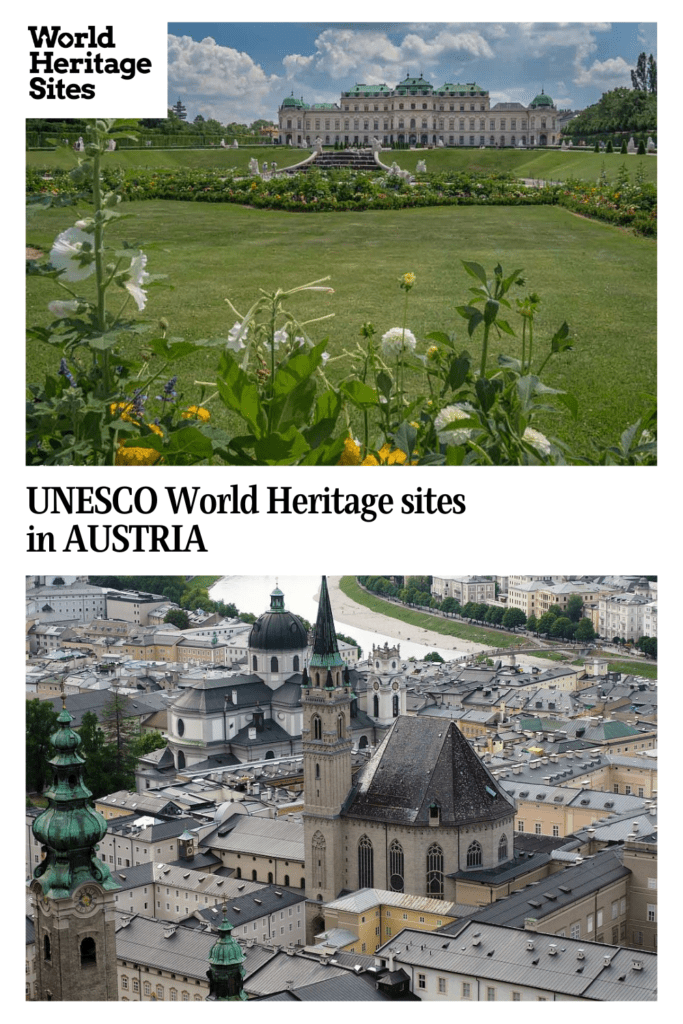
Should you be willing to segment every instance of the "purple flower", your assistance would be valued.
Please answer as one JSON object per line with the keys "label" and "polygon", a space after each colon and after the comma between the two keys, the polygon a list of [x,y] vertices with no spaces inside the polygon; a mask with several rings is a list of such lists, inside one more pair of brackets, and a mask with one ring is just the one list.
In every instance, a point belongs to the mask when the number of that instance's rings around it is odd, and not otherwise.
{"label": "purple flower", "polygon": [[58,370],[59,375],[63,375],[68,381],[71,387],[77,388],[76,381],[70,371],[69,371],[67,363],[65,358],[62,358],[60,362],[59,372]]}

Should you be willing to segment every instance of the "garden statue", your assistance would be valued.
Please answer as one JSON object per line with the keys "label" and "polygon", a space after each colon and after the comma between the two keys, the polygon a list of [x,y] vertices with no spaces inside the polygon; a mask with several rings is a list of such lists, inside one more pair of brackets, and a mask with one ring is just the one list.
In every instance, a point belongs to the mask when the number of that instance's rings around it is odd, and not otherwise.
{"label": "garden statue", "polygon": [[416,173],[426,173],[427,169],[426,168],[426,160],[421,160],[417,162]]}
{"label": "garden statue", "polygon": [[638,151],[632,136],[629,140],[627,147],[627,154],[634,154]]}
{"label": "garden statue", "polygon": [[239,148],[238,140],[234,139],[232,144],[232,148],[235,149]]}
{"label": "garden statue", "polygon": [[109,139],[106,148],[108,152],[113,152],[116,148],[116,141],[113,139]]}
{"label": "garden statue", "polygon": [[646,148],[648,153],[652,153],[656,152],[656,148],[654,143],[651,137],[648,137],[647,146]]}
{"label": "garden statue", "polygon": [[80,136],[74,146],[74,149],[79,152],[83,152],[85,148],[84,145],[83,138]]}
{"label": "garden statue", "polygon": [[323,150],[323,146],[321,137],[317,137],[315,141],[315,145],[314,149],[317,154],[322,154]]}
{"label": "garden statue", "polygon": [[226,145],[225,139],[223,137],[220,142],[220,146],[223,148],[227,148]]}
{"label": "garden statue", "polygon": [[248,168],[251,175],[258,175],[259,172],[258,161],[254,156],[249,161]]}
{"label": "garden statue", "polygon": [[437,141],[437,147],[440,148],[444,148],[444,143],[443,138],[439,137]]}

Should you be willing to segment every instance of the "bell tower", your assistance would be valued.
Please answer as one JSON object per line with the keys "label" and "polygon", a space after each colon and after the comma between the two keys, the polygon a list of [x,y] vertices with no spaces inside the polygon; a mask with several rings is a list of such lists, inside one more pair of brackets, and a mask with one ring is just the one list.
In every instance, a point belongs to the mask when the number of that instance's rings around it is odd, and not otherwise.
{"label": "bell tower", "polygon": [[350,710],[352,695],[347,668],[338,650],[326,579],[323,575],[312,657],[302,682],[303,727],[305,860],[306,864],[306,891],[309,898],[318,902],[325,902],[335,898],[343,885],[343,848],[340,813],[351,789],[351,765]]}
{"label": "bell tower", "polygon": [[91,793],[83,781],[84,759],[77,753],[81,738],[70,727],[72,719],[65,706],[66,696],[62,690],[62,710],[58,718],[58,730],[50,737],[55,754],[49,762],[53,774],[51,787],[45,792],[49,807],[34,821],[33,832],[42,845],[45,857],[35,870],[31,887],[35,908],[34,916],[38,999],[59,1001],[96,1000],[116,1001],[118,997],[115,927],[115,892],[119,887],[112,878],[109,869],[97,856],[97,844],[106,833],[106,820],[91,807]]}

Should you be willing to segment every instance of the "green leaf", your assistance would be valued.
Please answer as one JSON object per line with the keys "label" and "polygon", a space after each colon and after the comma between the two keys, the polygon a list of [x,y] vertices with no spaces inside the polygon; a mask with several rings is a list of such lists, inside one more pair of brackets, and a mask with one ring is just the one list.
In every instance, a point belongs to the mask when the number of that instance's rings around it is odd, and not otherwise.
{"label": "green leaf", "polygon": [[466,454],[466,449],[461,446],[454,446],[450,445],[446,447],[445,458],[445,464],[451,466],[462,465]]}
{"label": "green leaf", "polygon": [[366,409],[372,408],[377,405],[378,399],[377,392],[368,385],[361,381],[357,380],[343,382],[340,386],[340,390],[357,408]]}
{"label": "green leaf", "polygon": [[225,354],[221,362],[221,369],[223,373],[223,379],[219,379],[217,383],[220,396],[227,407],[242,416],[253,433],[258,437],[262,436],[267,424],[266,416],[261,404],[257,385],[252,383],[230,354]]}
{"label": "green leaf", "polygon": [[551,342],[551,349],[553,353],[561,352],[572,348],[572,345],[568,339],[569,333],[569,329],[566,320],[554,335]]}
{"label": "green leaf", "polygon": [[488,299],[485,304],[484,311],[484,323],[489,326],[495,321],[499,308],[499,303],[494,299]]}
{"label": "green leaf", "polygon": [[425,339],[446,345],[451,346],[452,344],[450,337],[443,332],[435,331],[425,335]]}
{"label": "green leaf", "polygon": [[377,376],[377,386],[380,393],[388,400],[391,396],[391,394],[393,383],[391,376],[384,371],[381,371]]}
{"label": "green leaf", "polygon": [[470,262],[462,261],[466,272],[471,276],[478,279],[485,285],[487,284],[486,272],[482,266],[475,262]]}
{"label": "green leaf", "polygon": [[569,393],[557,392],[557,400],[568,409],[573,419],[576,419],[578,415],[578,402],[574,395]]}
{"label": "green leaf", "polygon": [[447,382],[452,390],[458,390],[466,380],[470,367],[470,360],[462,355],[451,360],[448,371]]}
{"label": "green leaf", "polygon": [[188,341],[174,341],[170,339],[162,338],[155,338],[148,342],[149,346],[155,355],[159,356],[169,361],[173,361],[184,357],[196,351],[196,345]]}
{"label": "green leaf", "polygon": [[497,392],[497,388],[494,382],[484,377],[479,377],[475,383],[475,390],[480,403],[484,412],[489,412],[495,401]]}
{"label": "green leaf", "polygon": [[415,428],[407,421],[403,421],[394,435],[393,440],[394,445],[398,448],[410,459],[414,451],[417,432]]}
{"label": "green leaf", "polygon": [[304,456],[310,449],[303,435],[292,425],[288,430],[282,433],[270,433],[267,437],[259,439],[254,446],[254,452],[259,464],[292,464]]}

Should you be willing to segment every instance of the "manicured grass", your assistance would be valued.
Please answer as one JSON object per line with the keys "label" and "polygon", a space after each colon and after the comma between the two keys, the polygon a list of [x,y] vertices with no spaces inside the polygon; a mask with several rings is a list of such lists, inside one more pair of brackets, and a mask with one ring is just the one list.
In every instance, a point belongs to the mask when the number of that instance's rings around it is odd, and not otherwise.
{"label": "manicured grass", "polygon": [[384,600],[366,592],[358,584],[354,576],[342,576],[339,585],[343,593],[352,600],[380,614],[397,619],[407,624],[422,628],[445,635],[497,648],[518,646],[523,639],[518,636],[488,629],[454,620],[445,619],[439,616],[413,610]]}
{"label": "manicured grass", "polygon": [[658,679],[658,673],[657,663],[634,662],[629,660],[617,661],[609,661],[608,666],[610,672],[618,672],[624,674],[639,675],[649,679]]}
{"label": "manicured grass", "polygon": [[[522,267],[526,284],[520,296],[534,289],[543,299],[536,327],[535,351],[540,357],[554,331],[567,319],[575,349],[552,360],[543,377],[546,384],[571,391],[580,402],[577,422],[564,415],[547,418],[540,428],[557,435],[585,454],[592,439],[604,445],[615,443],[623,430],[647,410],[644,394],[656,391],[656,243],[553,207],[453,207],[355,213],[303,214],[255,210],[229,205],[148,200],[119,207],[130,216],[113,227],[108,240],[127,239],[146,250],[149,272],[166,275],[171,288],[150,289],[146,315],[154,325],[161,316],[169,319],[171,335],[195,339],[226,336],[236,319],[224,302],[227,297],[244,313],[262,288],[293,287],[329,274],[336,294],[302,293],[292,301],[292,310],[301,320],[334,312],[334,318],[310,329],[316,339],[329,335],[333,360],[327,373],[333,382],[343,376],[349,364],[343,353],[357,344],[360,324],[371,320],[380,334],[402,323],[404,293],[398,287],[398,277],[409,270],[418,276],[410,295],[407,325],[421,340],[432,330],[456,331],[458,345],[476,355],[481,347],[480,331],[470,339],[456,308],[468,299],[471,282],[460,261],[477,260],[490,272],[498,261],[507,272]],[[75,222],[79,210],[68,208],[44,211],[32,207],[26,243],[48,252],[57,233]],[[184,399],[194,403],[201,393],[194,380],[215,381],[216,350],[201,351],[177,365]],[[47,303],[59,294],[53,282],[29,277],[27,284],[27,324],[50,322]],[[56,370],[56,353],[46,345],[28,342],[28,381],[41,379],[46,369]],[[520,339],[490,339],[490,366],[497,353],[521,354]],[[424,393],[424,377],[416,372],[406,382],[413,393]],[[214,404],[215,420],[230,430],[237,426]],[[91,281],[84,281],[81,293],[88,295]]]}
{"label": "manicured grass", "polygon": [[[565,180],[570,177],[595,182],[603,167],[610,182],[624,163],[633,179],[637,167],[641,167],[645,181],[657,181],[657,156],[625,156],[619,153],[597,154],[591,150],[577,151],[450,148],[425,151],[400,150],[381,153],[382,162],[389,167],[394,161],[402,168],[415,172],[418,160],[426,160],[427,171],[435,173],[448,170],[493,172],[504,171],[519,177],[544,180]],[[310,155],[309,150],[296,150],[291,147],[254,147],[235,150],[211,149],[192,150],[182,149],[120,150],[106,156],[106,165],[125,168],[208,169],[233,168],[247,174],[249,160],[254,156],[260,161],[276,162],[281,169],[299,162]],[[76,158],[72,151],[62,149],[53,151],[27,151],[27,165],[42,168],[69,168],[75,166]]]}
{"label": "manicured grass", "polygon": [[219,575],[202,575],[198,576],[193,576],[190,582],[191,582],[192,586],[202,587],[208,589],[219,580],[223,577]]}

